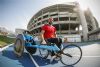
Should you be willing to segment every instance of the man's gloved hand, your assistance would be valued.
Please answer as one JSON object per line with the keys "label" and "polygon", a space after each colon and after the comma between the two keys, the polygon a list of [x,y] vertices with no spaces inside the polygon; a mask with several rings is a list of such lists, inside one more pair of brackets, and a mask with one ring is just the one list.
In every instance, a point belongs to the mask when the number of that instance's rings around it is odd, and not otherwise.
{"label": "man's gloved hand", "polygon": [[45,40],[44,40],[40,43],[43,44],[47,44]]}

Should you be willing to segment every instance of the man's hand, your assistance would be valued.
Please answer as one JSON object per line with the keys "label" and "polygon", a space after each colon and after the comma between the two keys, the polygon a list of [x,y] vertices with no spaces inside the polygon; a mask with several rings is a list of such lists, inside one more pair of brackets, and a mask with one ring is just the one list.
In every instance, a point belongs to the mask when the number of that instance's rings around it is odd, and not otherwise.
{"label": "man's hand", "polygon": [[40,43],[43,44],[47,44],[45,40],[44,40]]}

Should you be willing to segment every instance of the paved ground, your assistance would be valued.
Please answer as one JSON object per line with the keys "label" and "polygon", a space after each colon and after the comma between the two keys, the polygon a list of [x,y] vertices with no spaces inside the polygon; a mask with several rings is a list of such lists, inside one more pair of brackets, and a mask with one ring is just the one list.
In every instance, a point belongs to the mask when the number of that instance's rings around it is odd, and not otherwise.
{"label": "paved ground", "polygon": [[[34,59],[40,67],[100,67],[100,42],[94,42],[96,43],[90,42],[92,43],[78,43],[78,45],[83,45],[85,46],[81,46],[83,52],[83,56],[80,62],[77,64],[73,66],[65,66],[60,62],[58,62],[56,61],[51,64],[49,64],[49,59],[46,60],[41,58],[39,55],[39,54],[38,50],[37,53],[34,55],[33,56]],[[35,66],[31,60],[28,54],[27,53],[26,51],[23,55],[24,56],[20,58],[16,58],[16,57],[13,52],[13,46],[12,46],[8,48],[2,52],[0,52],[0,67],[35,67]]]}

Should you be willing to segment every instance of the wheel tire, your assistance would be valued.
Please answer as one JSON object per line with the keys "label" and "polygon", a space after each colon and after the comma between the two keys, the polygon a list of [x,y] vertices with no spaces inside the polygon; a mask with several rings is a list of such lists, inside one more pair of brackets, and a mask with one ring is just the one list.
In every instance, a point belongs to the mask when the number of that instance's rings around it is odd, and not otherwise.
{"label": "wheel tire", "polygon": [[24,51],[24,46],[22,41],[19,37],[17,40],[16,38],[16,41],[14,45],[14,52],[17,57],[21,57]]}
{"label": "wheel tire", "polygon": [[[82,51],[81,48],[79,46],[72,44],[68,45],[62,49],[63,54],[62,55],[60,61],[61,61],[61,63],[63,63],[64,65],[69,65],[70,66],[70,65],[74,65],[77,64],[81,59],[82,58]],[[78,53],[79,50],[79,54],[75,54]],[[75,55],[73,55],[74,53]],[[76,51],[76,50],[78,50]],[[65,57],[67,57],[65,58]],[[65,53],[66,52],[66,53]],[[75,53],[74,52],[75,52]],[[74,60],[75,59],[75,60]],[[64,61],[65,61],[65,62]],[[75,62],[74,62],[75,61]]]}

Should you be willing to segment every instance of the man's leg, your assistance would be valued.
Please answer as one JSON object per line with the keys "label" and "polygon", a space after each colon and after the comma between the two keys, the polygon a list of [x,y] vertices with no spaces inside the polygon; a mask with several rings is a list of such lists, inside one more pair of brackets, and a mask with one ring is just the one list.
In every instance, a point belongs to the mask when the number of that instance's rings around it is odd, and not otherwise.
{"label": "man's leg", "polygon": [[[59,48],[60,48],[62,41],[62,39],[60,38],[51,38],[46,40],[51,43],[55,43],[58,47]],[[50,60],[50,64],[56,57],[54,51],[51,52],[51,56],[52,58]]]}
{"label": "man's leg", "polygon": [[55,43],[58,47],[59,48],[60,48],[62,41],[62,39],[60,38],[51,38],[46,40],[51,43]]}

